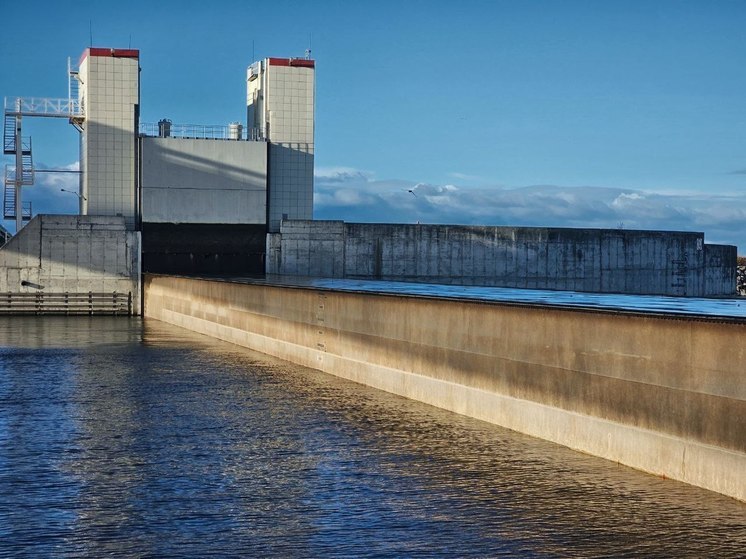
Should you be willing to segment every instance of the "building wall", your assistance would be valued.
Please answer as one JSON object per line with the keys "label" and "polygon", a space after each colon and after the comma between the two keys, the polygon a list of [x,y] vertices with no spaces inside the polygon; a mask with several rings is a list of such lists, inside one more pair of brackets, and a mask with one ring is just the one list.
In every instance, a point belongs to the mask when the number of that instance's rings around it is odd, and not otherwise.
{"label": "building wall", "polygon": [[251,65],[248,72],[247,87],[247,104],[248,126],[263,129],[269,141],[268,227],[270,231],[279,231],[281,219],[311,219],[313,212],[314,122],[314,60],[269,58]]}
{"label": "building wall", "polygon": [[139,52],[134,50],[101,49],[91,48],[85,51],[79,70],[80,82],[79,94],[85,117],[81,139],[81,191],[84,198],[81,203],[81,214],[88,215],[123,216],[129,229],[135,229],[137,210],[136,181],[136,135],[138,127],[139,87]]}
{"label": "building wall", "polygon": [[345,224],[339,222],[287,221],[282,224],[279,240],[273,239],[267,270],[272,273],[295,275],[378,279],[540,289],[554,289],[609,293],[653,294],[688,296],[735,294],[735,248],[711,249],[711,256],[706,262],[703,233],[620,230],[433,225]]}
{"label": "building wall", "polygon": [[746,383],[742,382],[745,351],[746,322],[713,321],[482,302],[344,292],[329,290],[245,284],[159,276],[145,276],[145,317],[161,320],[345,378],[555,442],[626,465],[746,500],[746,433],[739,418],[746,417]]}
{"label": "building wall", "polygon": [[267,171],[267,146],[266,142],[203,139],[159,138],[146,137],[141,139],[142,222],[160,223],[266,224]]}
{"label": "building wall", "polygon": [[24,281],[43,286],[45,293],[109,293],[132,293],[134,310],[139,315],[140,301],[140,233],[125,230],[124,217],[37,215],[0,250],[0,293],[14,293],[33,292],[36,288],[20,285]]}

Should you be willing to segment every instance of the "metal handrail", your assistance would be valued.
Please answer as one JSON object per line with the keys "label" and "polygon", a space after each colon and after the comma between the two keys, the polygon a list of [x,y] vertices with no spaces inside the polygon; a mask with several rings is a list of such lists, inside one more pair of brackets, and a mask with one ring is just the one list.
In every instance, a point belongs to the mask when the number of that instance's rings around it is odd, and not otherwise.
{"label": "metal handrail", "polygon": [[80,102],[76,99],[25,97],[5,97],[4,102],[4,109],[6,114],[18,114],[26,116],[52,116],[63,117],[84,116]]}
{"label": "metal handrail", "polygon": [[167,137],[187,139],[212,139],[242,141],[266,141],[262,128],[242,128],[241,139],[232,136],[231,126],[225,125],[174,124],[168,123],[168,132],[165,134],[163,128],[157,123],[143,123],[141,122],[139,126],[139,135],[145,137]]}
{"label": "metal handrail", "polygon": [[46,293],[44,291],[12,293],[13,292],[0,293],[0,314],[132,314],[132,294],[116,292],[103,293],[87,292],[78,293],[62,292]]}

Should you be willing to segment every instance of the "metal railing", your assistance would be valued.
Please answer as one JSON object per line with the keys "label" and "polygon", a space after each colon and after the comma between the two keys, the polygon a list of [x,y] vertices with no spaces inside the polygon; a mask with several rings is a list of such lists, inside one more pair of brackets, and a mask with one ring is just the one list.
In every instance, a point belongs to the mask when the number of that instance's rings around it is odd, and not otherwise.
{"label": "metal railing", "polygon": [[0,314],[38,314],[89,315],[132,315],[132,294],[115,292],[109,293],[59,293],[38,291],[36,292],[12,293],[0,293]]}
{"label": "metal railing", "polygon": [[[35,174],[35,169],[31,166],[27,167],[25,165],[22,171],[22,185],[29,186],[34,184]],[[15,185],[17,175],[15,166],[5,164],[4,181],[6,185]]]}
{"label": "metal railing", "polygon": [[228,125],[170,124],[165,127],[160,123],[140,123],[139,128],[139,134],[143,137],[167,137],[187,139],[209,139],[243,141],[267,141],[261,128],[241,128],[239,133],[235,128]]}
{"label": "metal railing", "polygon": [[6,114],[19,114],[25,116],[70,117],[79,116],[83,116],[82,107],[77,99],[46,98],[32,97],[5,97],[4,102],[4,109]]}

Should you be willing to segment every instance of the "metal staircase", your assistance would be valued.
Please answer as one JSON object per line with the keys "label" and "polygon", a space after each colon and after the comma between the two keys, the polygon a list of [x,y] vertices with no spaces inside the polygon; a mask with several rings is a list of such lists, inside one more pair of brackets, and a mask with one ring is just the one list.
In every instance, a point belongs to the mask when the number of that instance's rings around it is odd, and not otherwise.
{"label": "metal staircase", "polygon": [[[4,180],[4,188],[3,219],[17,219],[16,206],[17,186],[28,186],[34,183],[34,173],[31,138],[29,137],[20,139],[21,146],[16,145],[20,124],[18,119],[15,115],[6,113],[4,120],[3,153],[9,155],[16,155],[16,162],[20,163],[21,183],[17,182],[17,167],[5,165]],[[32,206],[30,202],[22,203],[22,221],[29,221],[32,216]]]}
{"label": "metal staircase", "polygon": [[[3,213],[4,219],[16,219],[16,234],[22,228],[23,222],[32,219],[32,203],[22,201],[22,187],[34,184],[35,174],[33,164],[31,138],[21,136],[22,117],[42,117],[65,118],[81,132],[85,122],[82,100],[79,89],[80,84],[78,71],[74,70],[68,60],[68,99],[26,97],[4,98],[3,155],[15,155],[15,165],[6,166],[4,176]],[[16,203],[20,203],[21,208],[16,208]],[[16,215],[20,209],[21,216]]]}
{"label": "metal staircase", "polygon": [[4,119],[3,149],[3,154],[11,154],[15,153],[15,137],[16,121],[15,116],[6,112]]}
{"label": "metal staircase", "polygon": [[[15,168],[6,165],[5,170],[5,182],[3,212],[4,219],[16,219],[16,200],[15,177]],[[29,200],[28,202],[22,202],[22,221],[29,221],[33,215],[32,208],[32,204]]]}
{"label": "metal staircase", "polygon": [[[32,216],[32,204],[28,202],[21,202],[21,215],[19,220],[17,215],[16,200],[22,186],[29,186],[34,184],[35,176],[33,162],[31,137],[20,137],[21,127],[21,115],[10,111],[6,109],[4,117],[3,154],[16,156],[16,164],[12,166],[5,165],[4,180],[3,213],[3,219],[15,219],[18,227],[21,222],[30,220]],[[16,144],[20,140],[20,146]]]}
{"label": "metal staircase", "polygon": [[[22,163],[22,185],[33,185],[35,177],[31,143],[31,138],[27,137],[22,139],[21,159]],[[12,178],[9,179],[15,182],[15,166],[6,166],[6,184],[9,178],[7,169],[12,169]],[[12,149],[8,152],[7,150],[5,153],[15,154],[15,140],[11,138]]]}

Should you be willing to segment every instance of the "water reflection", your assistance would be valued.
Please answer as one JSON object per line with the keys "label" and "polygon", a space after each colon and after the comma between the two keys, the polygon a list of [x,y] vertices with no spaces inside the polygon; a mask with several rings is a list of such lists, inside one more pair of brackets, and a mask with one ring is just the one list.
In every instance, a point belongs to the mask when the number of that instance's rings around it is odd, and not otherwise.
{"label": "water reflection", "polygon": [[276,360],[156,322],[112,318],[90,319],[2,319],[0,328],[0,555],[79,557],[123,556],[140,557],[274,556],[278,557],[715,556],[739,556],[746,547],[746,507],[736,501],[699,489],[647,475],[512,432]]}

